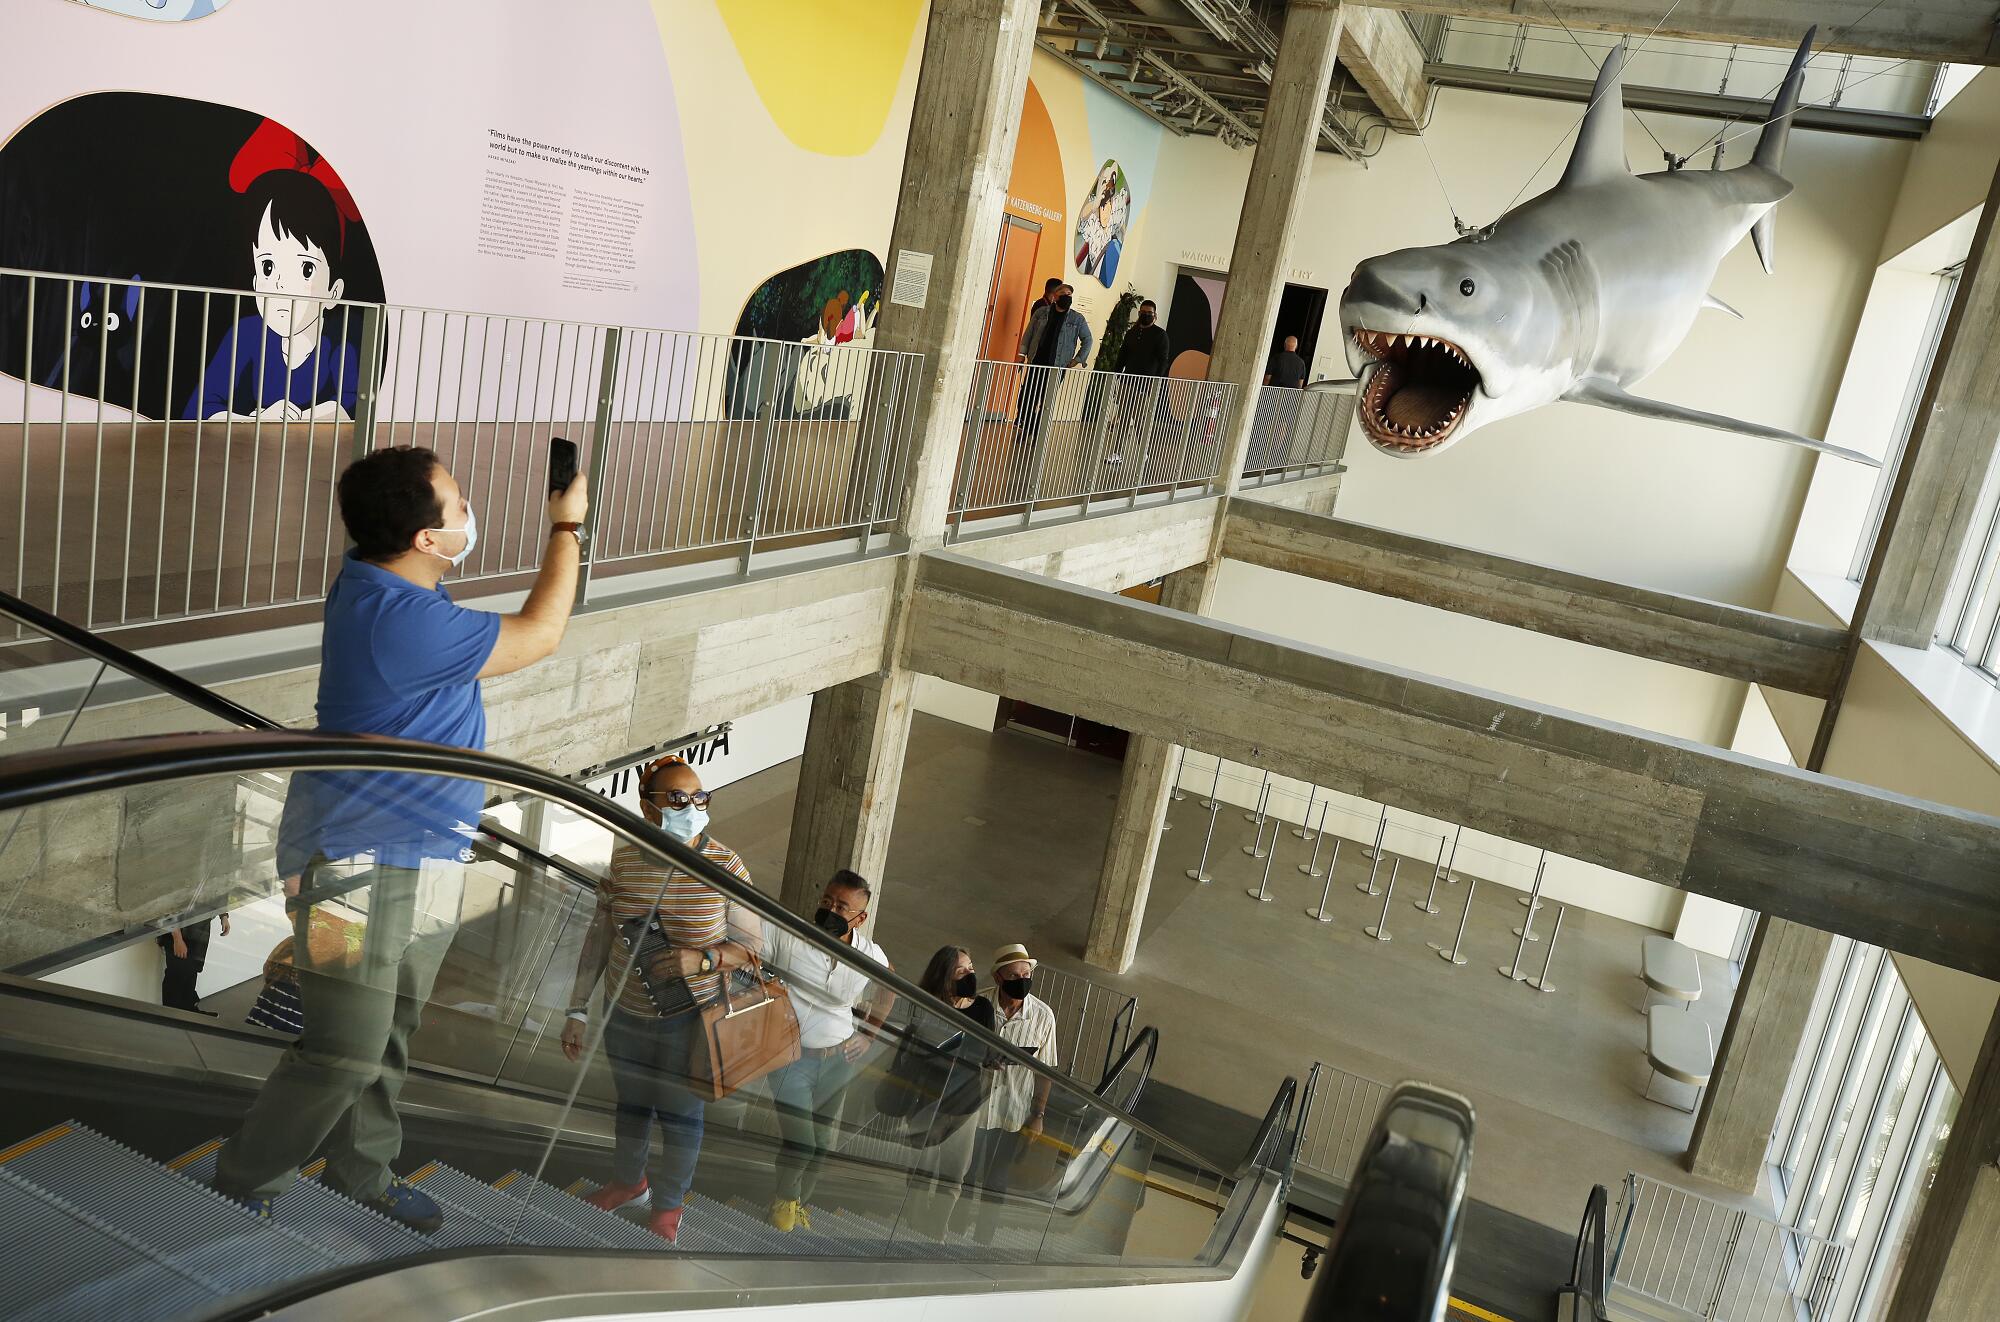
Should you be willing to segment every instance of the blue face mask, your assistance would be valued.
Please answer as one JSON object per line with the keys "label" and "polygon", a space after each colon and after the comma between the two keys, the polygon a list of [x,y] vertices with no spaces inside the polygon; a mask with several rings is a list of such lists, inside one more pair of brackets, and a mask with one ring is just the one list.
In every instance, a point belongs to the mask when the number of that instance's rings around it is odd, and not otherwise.
{"label": "blue face mask", "polygon": [[465,537],[465,546],[454,555],[438,557],[446,559],[453,568],[460,567],[476,546],[478,538],[478,530],[476,512],[468,501],[466,523],[460,528],[435,528],[426,530],[435,533],[462,533]]}
{"label": "blue face mask", "polygon": [[706,809],[690,805],[683,808],[668,808],[662,810],[662,827],[667,833],[684,842],[690,842],[704,830],[710,818]]}

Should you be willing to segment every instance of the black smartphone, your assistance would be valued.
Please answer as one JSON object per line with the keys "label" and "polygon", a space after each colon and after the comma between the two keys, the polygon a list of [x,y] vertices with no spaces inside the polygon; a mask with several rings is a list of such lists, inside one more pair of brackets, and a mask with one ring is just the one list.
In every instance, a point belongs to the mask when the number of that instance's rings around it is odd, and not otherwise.
{"label": "black smartphone", "polygon": [[574,480],[578,472],[579,450],[575,443],[560,437],[553,437],[550,442],[549,465],[549,490],[552,495],[565,490]]}

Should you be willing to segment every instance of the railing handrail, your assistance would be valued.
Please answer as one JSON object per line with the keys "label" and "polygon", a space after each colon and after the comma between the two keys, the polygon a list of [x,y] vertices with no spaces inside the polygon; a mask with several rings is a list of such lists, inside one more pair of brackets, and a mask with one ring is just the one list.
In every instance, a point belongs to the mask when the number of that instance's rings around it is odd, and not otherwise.
{"label": "railing handrail", "polygon": [[[549,800],[614,835],[660,855],[736,904],[789,933],[795,939],[942,1017],[956,1012],[895,970],[874,963],[630,810],[555,774],[483,752],[379,736],[260,730],[254,731],[155,736],[75,745],[0,758],[0,812],[19,811],[49,801],[200,777],[300,771],[405,772],[459,777]],[[995,1055],[1082,1096],[1193,1166],[1235,1182],[1249,1174],[1271,1122],[1269,1115],[1249,1155],[1229,1169],[1055,1071],[993,1031],[969,1021],[955,1026]],[[1279,1099],[1289,1103],[1290,1091],[1281,1088]]]}
{"label": "railing handrail", "polygon": [[144,289],[248,299],[280,298],[293,302],[311,302],[327,308],[350,308],[361,311],[425,313],[449,317],[483,318],[564,325],[583,329],[624,331],[644,335],[687,335],[711,340],[770,344],[781,348],[845,350],[915,359],[924,357],[920,351],[896,350],[861,344],[812,345],[805,341],[691,329],[645,326],[626,323],[500,311],[444,308],[421,304],[325,297],[302,293],[281,295],[247,289],[99,275],[0,265],[0,276],[83,284],[102,284]]}
{"label": "railing handrail", "polygon": [[110,667],[161,690],[183,702],[242,729],[276,731],[284,728],[274,721],[125,648],[105,641],[101,636],[0,589],[0,617],[9,618]]}

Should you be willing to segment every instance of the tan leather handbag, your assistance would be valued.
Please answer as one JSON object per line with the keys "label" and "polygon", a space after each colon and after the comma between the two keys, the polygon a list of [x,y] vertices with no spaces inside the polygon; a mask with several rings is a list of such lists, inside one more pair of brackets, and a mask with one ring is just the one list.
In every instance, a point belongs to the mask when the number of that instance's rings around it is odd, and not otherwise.
{"label": "tan leather handbag", "polygon": [[749,966],[723,974],[720,993],[699,1008],[702,1033],[690,1056],[691,1090],[708,1102],[720,1101],[752,1082],[801,1058],[800,1029],[786,985],[764,970],[760,959],[753,955]]}

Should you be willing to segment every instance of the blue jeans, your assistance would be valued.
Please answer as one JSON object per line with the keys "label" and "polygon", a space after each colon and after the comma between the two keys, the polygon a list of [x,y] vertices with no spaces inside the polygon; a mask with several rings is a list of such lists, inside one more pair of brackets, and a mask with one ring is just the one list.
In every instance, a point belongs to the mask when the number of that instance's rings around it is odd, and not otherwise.
{"label": "blue jeans", "polygon": [[[649,1177],[651,1206],[657,1211],[681,1207],[691,1185],[703,1137],[705,1104],[687,1087],[689,1059],[700,1025],[700,1015],[688,1012],[666,1019],[642,1016],[614,1007],[603,1039],[618,1098],[615,1126],[614,1182],[631,1185]],[[657,1121],[663,1139],[659,1159],[651,1162],[651,1130]]]}
{"label": "blue jeans", "polygon": [[775,1199],[809,1201],[816,1185],[825,1156],[831,1150],[847,1084],[853,1076],[853,1066],[842,1051],[836,1050],[824,1055],[807,1054],[771,1076],[770,1089],[777,1108],[783,1144],[776,1161]]}

